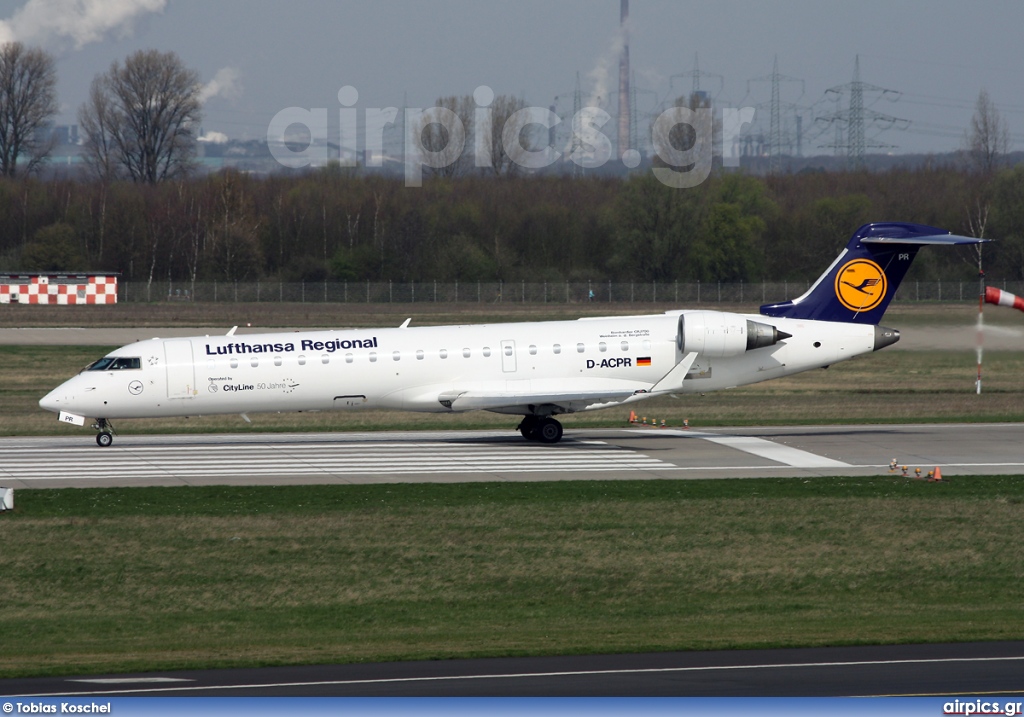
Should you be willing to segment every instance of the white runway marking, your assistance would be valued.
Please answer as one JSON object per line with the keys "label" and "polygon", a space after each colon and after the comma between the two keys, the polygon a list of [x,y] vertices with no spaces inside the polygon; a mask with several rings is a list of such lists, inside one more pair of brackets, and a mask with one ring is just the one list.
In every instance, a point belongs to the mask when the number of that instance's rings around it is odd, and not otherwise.
{"label": "white runway marking", "polygon": [[67,681],[72,682],[99,684],[107,685],[130,684],[169,683],[194,682],[194,679],[163,677],[116,677],[113,678],[73,679]]}
{"label": "white runway marking", "polygon": [[848,468],[855,467],[850,464],[752,436],[734,436],[697,432],[674,430],[669,434],[702,439],[792,467],[803,468]]}
{"label": "white runway marking", "polygon": [[276,443],[264,445],[208,445],[93,447],[46,449],[42,458],[39,448],[0,449],[0,476],[27,482],[61,479],[106,479],[129,475],[135,478],[171,478],[273,476],[321,476],[487,473],[533,473],[571,471],[606,472],[676,468],[673,464],[630,450],[590,441],[583,444],[568,444],[558,447],[518,444],[506,446],[433,442],[391,444],[379,443]]}

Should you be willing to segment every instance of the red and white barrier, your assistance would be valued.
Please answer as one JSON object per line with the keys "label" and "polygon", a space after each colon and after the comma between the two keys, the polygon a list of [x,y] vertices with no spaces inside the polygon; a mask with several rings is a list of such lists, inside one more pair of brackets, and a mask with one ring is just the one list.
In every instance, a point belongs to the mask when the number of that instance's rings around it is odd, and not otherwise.
{"label": "red and white barrier", "polygon": [[118,289],[116,276],[108,275],[76,275],[58,276],[36,275],[7,275],[0,278],[0,303],[51,304],[65,305],[88,304],[116,304]]}
{"label": "red and white barrier", "polygon": [[1010,307],[1024,311],[1024,299],[1004,290],[989,286],[985,290],[985,301],[991,304]]}

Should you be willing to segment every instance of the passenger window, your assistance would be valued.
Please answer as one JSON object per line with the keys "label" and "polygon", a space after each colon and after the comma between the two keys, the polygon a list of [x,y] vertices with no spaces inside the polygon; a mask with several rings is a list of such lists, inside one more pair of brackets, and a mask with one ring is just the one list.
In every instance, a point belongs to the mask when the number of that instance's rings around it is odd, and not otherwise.
{"label": "passenger window", "polygon": [[599,351],[602,352],[606,352],[607,350],[607,344],[604,342],[600,342],[599,345]]}
{"label": "passenger window", "polygon": [[557,343],[553,345],[553,353],[556,354],[560,354],[561,350],[561,345]]}
{"label": "passenger window", "polygon": [[370,352],[369,354],[369,358],[370,362],[376,362],[377,358],[377,356],[376,352]]}
{"label": "passenger window", "polygon": [[471,354],[471,350],[468,348],[464,348],[463,350],[463,354],[464,358],[470,358]]}
{"label": "passenger window", "polygon": [[282,364],[282,357],[280,356],[275,356],[274,359],[274,365],[277,366],[281,366]]}
{"label": "passenger window", "polygon": [[353,363],[353,354],[351,353],[346,353],[345,355],[345,359],[346,363],[350,364]]}
{"label": "passenger window", "polygon": [[330,358],[329,354],[323,354],[321,357],[322,364],[329,364]]}
{"label": "passenger window", "polygon": [[491,349],[488,347],[484,347],[482,351],[484,357],[489,357],[491,354]]}
{"label": "passenger window", "polygon": [[422,350],[417,350],[416,352],[416,356],[417,360],[423,360],[424,358],[424,351]]}
{"label": "passenger window", "polygon": [[530,355],[536,355],[538,350],[536,345],[530,345],[529,347],[529,351]]}
{"label": "passenger window", "polygon": [[256,367],[258,367],[259,363],[259,359],[257,356],[253,356],[250,361],[251,366],[255,368]]}
{"label": "passenger window", "polygon": [[504,346],[504,352],[505,356],[512,356],[513,354],[513,348],[511,345],[508,345]]}
{"label": "passenger window", "polygon": [[399,351],[394,351],[393,354],[393,360],[395,361],[399,361],[401,357],[401,352]]}
{"label": "passenger window", "polygon": [[303,355],[299,355],[297,358],[298,365],[305,365],[306,361],[306,357]]}
{"label": "passenger window", "polygon": [[234,369],[238,368],[239,363],[237,358],[233,357],[230,360],[230,367]]}
{"label": "passenger window", "polygon": [[577,352],[580,353],[584,353],[585,349],[585,345],[582,343],[578,343],[577,346]]}
{"label": "passenger window", "polygon": [[627,341],[622,341],[620,345],[621,351],[626,352],[629,350],[629,345]]}
{"label": "passenger window", "polygon": [[439,356],[441,359],[445,359],[448,357],[448,353],[446,349],[441,349],[439,352]]}

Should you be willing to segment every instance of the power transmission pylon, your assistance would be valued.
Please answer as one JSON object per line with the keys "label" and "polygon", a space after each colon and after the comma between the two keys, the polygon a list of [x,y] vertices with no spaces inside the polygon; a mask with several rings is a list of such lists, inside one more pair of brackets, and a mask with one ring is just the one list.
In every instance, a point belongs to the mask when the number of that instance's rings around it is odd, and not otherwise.
{"label": "power transmission pylon", "polygon": [[692,88],[691,93],[702,97],[707,95],[706,90],[702,93],[700,81],[701,77],[712,78],[717,79],[718,91],[710,99],[714,100],[724,89],[724,76],[714,73],[702,72],[699,68],[699,61],[698,54],[695,53],[693,70],[689,72],[675,74],[670,77],[670,90],[674,90],[674,80],[677,78],[692,77]]}
{"label": "power transmission pylon", "polygon": [[793,102],[781,103],[781,82],[798,82],[801,86],[801,98],[805,90],[804,80],[779,74],[778,59],[776,54],[774,61],[772,74],[748,80],[748,96],[750,92],[750,83],[766,81],[771,82],[770,123],[767,147],[769,155],[769,172],[775,175],[781,168],[781,159],[783,147],[781,115],[783,104],[789,109],[794,109],[798,106]]}
{"label": "power transmission pylon", "polygon": [[[901,94],[897,91],[865,83],[860,80],[859,55],[855,57],[855,67],[853,81],[826,90],[826,96],[833,95],[839,107],[842,95],[849,93],[849,104],[846,110],[838,109],[833,114],[817,118],[816,123],[833,124],[836,128],[837,136],[833,145],[819,145],[823,148],[833,148],[837,154],[846,149],[848,168],[852,170],[863,169],[866,148],[891,148],[895,146],[865,139],[865,128],[869,122],[881,131],[894,127],[905,129],[911,121],[874,111],[864,107],[864,93],[878,93],[877,99],[897,100]],[[846,127],[846,142],[841,141],[839,133],[842,127]]]}

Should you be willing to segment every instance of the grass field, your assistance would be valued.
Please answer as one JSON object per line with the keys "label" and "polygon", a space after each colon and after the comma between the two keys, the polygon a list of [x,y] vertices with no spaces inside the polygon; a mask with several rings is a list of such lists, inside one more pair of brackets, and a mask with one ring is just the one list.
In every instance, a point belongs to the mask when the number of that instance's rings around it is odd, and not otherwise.
{"label": "grass field", "polygon": [[936,485],[898,477],[857,478],[511,484],[53,490],[19,491],[15,513],[0,514],[1,676],[94,671],[533,654],[1012,639],[1024,636],[1024,482],[1014,477],[970,477]]}

